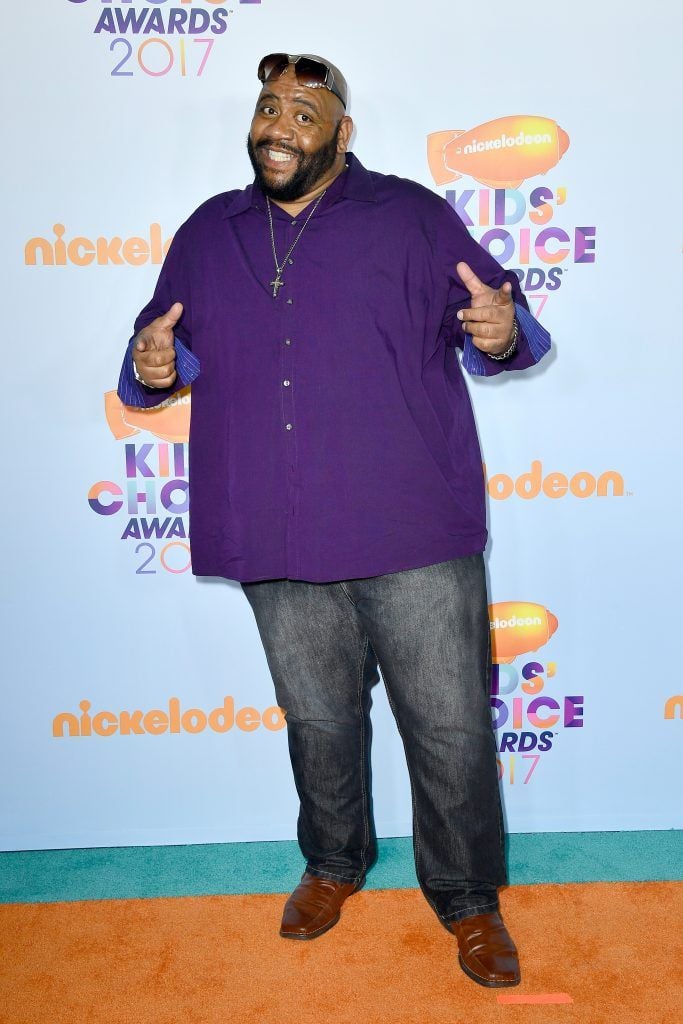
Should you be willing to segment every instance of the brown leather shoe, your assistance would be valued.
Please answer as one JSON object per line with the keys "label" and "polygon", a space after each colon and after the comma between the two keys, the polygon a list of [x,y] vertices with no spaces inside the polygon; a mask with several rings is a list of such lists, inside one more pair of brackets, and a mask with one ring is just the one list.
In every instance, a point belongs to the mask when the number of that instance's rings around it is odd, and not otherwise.
{"label": "brown leather shoe", "polygon": [[362,886],[355,883],[343,883],[331,879],[321,878],[304,872],[300,883],[288,899],[285,905],[280,932],[281,937],[301,939],[309,939],[319,936],[336,924],[339,919],[341,906],[346,898]]}
{"label": "brown leather shoe", "polygon": [[517,949],[502,920],[498,911],[468,917],[460,921],[449,921],[446,926],[457,937],[459,949],[459,962],[462,969],[472,980],[486,987],[504,987],[517,985],[520,981],[520,973]]}

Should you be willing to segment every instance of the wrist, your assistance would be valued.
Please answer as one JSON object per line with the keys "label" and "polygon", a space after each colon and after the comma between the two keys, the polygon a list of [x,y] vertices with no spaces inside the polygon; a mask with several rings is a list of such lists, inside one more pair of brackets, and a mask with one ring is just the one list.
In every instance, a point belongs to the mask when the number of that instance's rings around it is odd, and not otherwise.
{"label": "wrist", "polygon": [[507,347],[500,354],[487,353],[491,358],[497,361],[502,361],[511,357],[516,352],[519,333],[519,323],[516,314],[513,317],[513,324],[511,337]]}

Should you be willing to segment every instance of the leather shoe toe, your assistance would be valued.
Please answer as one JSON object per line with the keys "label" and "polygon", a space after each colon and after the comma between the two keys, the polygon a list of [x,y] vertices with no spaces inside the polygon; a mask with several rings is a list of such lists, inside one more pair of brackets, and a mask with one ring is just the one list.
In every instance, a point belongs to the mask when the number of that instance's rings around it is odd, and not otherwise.
{"label": "leather shoe toe", "polygon": [[464,972],[473,980],[479,984],[488,987],[504,987],[517,985],[520,981],[520,970],[517,950],[498,911],[483,914],[471,916],[459,921],[448,922],[447,927],[457,938],[459,949],[459,962]]}
{"label": "leather shoe toe", "polygon": [[305,872],[300,883],[286,902],[281,923],[280,935],[287,938],[310,939],[320,935],[336,924],[340,916],[340,909],[345,899],[361,886],[356,883],[346,883],[315,876]]}

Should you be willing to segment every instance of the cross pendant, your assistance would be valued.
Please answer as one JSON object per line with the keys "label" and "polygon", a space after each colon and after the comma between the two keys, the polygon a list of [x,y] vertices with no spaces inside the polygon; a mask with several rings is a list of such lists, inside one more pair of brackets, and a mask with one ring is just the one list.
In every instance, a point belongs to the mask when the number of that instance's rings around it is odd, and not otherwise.
{"label": "cross pendant", "polygon": [[277,299],[279,288],[283,286],[284,282],[280,280],[276,276],[276,279],[270,282],[270,283],[273,288],[273,297]]}

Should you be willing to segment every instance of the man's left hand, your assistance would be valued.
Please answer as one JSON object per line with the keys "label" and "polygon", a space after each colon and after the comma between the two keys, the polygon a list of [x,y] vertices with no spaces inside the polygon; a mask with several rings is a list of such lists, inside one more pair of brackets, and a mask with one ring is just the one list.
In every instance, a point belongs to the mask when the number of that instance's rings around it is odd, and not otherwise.
{"label": "man's left hand", "polygon": [[494,289],[483,283],[465,262],[459,262],[456,267],[457,272],[471,296],[471,307],[458,311],[457,316],[462,322],[464,331],[471,335],[473,344],[483,352],[498,355],[505,351],[511,342],[514,316],[514,304],[511,284],[507,281],[498,289]]}

